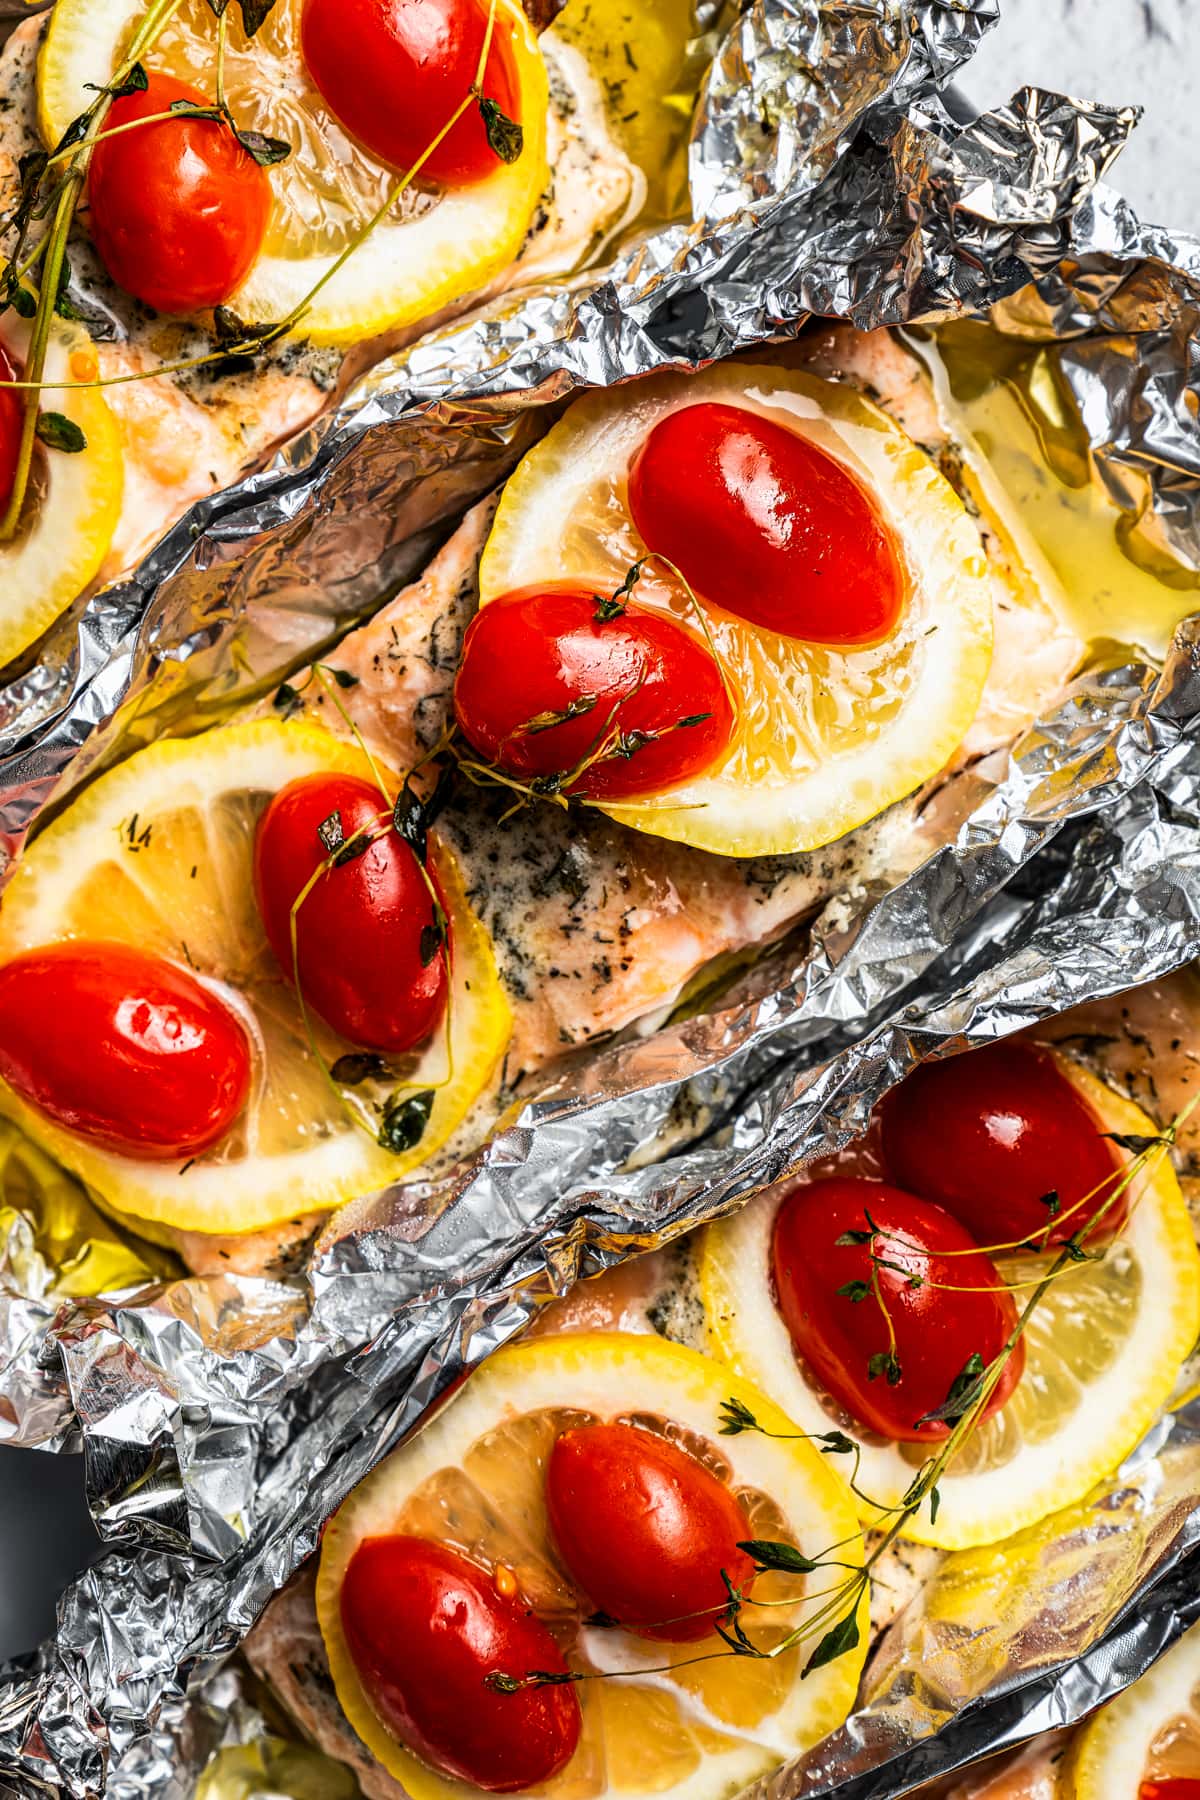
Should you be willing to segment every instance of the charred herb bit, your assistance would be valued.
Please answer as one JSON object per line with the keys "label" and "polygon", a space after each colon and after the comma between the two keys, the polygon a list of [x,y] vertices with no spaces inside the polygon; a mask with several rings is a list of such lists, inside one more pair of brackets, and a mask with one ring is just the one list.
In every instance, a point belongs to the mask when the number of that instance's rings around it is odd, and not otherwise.
{"label": "charred herb bit", "polygon": [[1130,1133],[1104,1133],[1099,1135],[1135,1155],[1141,1155],[1157,1147],[1172,1147],[1175,1141],[1174,1132],[1170,1131],[1164,1134],[1154,1135]]}
{"label": "charred herb bit", "polygon": [[271,699],[274,710],[288,717],[302,708],[303,702],[301,692],[289,682],[282,682]]}
{"label": "charred herb bit", "polygon": [[885,1376],[888,1387],[898,1385],[902,1378],[901,1363],[893,1350],[878,1352],[871,1355],[868,1361],[868,1379],[873,1381],[881,1375]]}
{"label": "charred herb bit", "polygon": [[329,668],[328,672],[332,676],[338,687],[344,690],[349,690],[359,685],[360,678],[348,670],[336,668]]}
{"label": "charred herb bit", "polygon": [[334,810],[317,826],[317,834],[323,848],[331,856],[335,856],[345,843],[344,829],[339,808]]}
{"label": "charred herb bit", "polygon": [[537,735],[590,713],[598,703],[599,695],[585,694],[572,699],[565,709],[558,711],[547,711],[537,714],[517,726],[512,735],[516,736]]}
{"label": "charred herb bit", "polygon": [[477,100],[489,146],[495,155],[505,164],[512,164],[519,160],[524,148],[524,137],[522,125],[507,116],[494,100],[482,95]]}
{"label": "charred herb bit", "polygon": [[214,335],[221,346],[254,344],[264,348],[276,338],[286,333],[288,326],[277,323],[249,324],[241,319],[233,309],[223,305],[213,309]]}
{"label": "charred herb bit", "polygon": [[109,95],[114,101],[148,89],[148,75],[142,62],[135,62],[120,81],[102,86],[88,82],[83,84],[85,89],[92,92]]}
{"label": "charred herb bit", "polygon": [[445,913],[440,904],[435,901],[433,923],[422,928],[419,941],[419,955],[423,967],[428,967],[439,953],[448,944],[448,923]]}
{"label": "charred herb bit", "polygon": [[39,412],[35,428],[36,437],[49,448],[71,454],[80,453],[87,448],[86,436],[76,422],[57,412]]}
{"label": "charred herb bit", "polygon": [[385,1079],[389,1071],[386,1059],[375,1052],[352,1052],[343,1055],[336,1060],[331,1067],[330,1073],[333,1080],[340,1085],[353,1087],[370,1080],[375,1081]]}
{"label": "charred herb bit", "polygon": [[394,1095],[385,1109],[378,1134],[378,1143],[384,1148],[396,1154],[401,1154],[415,1147],[423,1136],[430,1117],[435,1098],[435,1090],[427,1089],[403,1098]]}
{"label": "charred herb bit", "polygon": [[[241,12],[244,32],[247,38],[253,38],[266,20],[274,6],[276,0],[237,0]],[[223,19],[231,0],[208,0],[209,9],[218,20]]]}
{"label": "charred herb bit", "polygon": [[968,1358],[951,1384],[946,1401],[936,1408],[922,1415],[916,1422],[918,1426],[933,1423],[955,1424],[969,1411],[981,1394],[985,1365],[980,1353],[974,1352]]}

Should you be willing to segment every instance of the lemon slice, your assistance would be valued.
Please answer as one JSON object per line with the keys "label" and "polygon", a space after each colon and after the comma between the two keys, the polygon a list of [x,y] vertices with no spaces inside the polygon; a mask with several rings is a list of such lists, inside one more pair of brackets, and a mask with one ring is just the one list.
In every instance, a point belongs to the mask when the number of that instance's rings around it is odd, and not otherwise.
{"label": "lemon slice", "polygon": [[[359,1681],[341,1629],[340,1596],[345,1570],[363,1537],[399,1532],[452,1540],[470,1556],[511,1567],[523,1596],[556,1634],[572,1668],[645,1668],[648,1672],[577,1685],[584,1721],[579,1749],[559,1776],[537,1791],[551,1800],[636,1792],[683,1800],[719,1800],[837,1728],[852,1704],[865,1649],[865,1599],[860,1645],[799,1679],[812,1646],[800,1645],[769,1661],[730,1655],[652,1675],[646,1665],[683,1664],[697,1653],[697,1644],[650,1644],[619,1631],[584,1626],[588,1603],[572,1588],[550,1541],[544,1494],[546,1461],[559,1432],[588,1421],[622,1419],[667,1429],[733,1488],[747,1509],[754,1537],[791,1540],[812,1556],[841,1541],[837,1555],[852,1564],[862,1558],[850,1495],[837,1474],[804,1442],[718,1436],[722,1401],[739,1397],[771,1428],[788,1429],[769,1402],[708,1357],[653,1337],[599,1333],[528,1341],[495,1354],[419,1434],[380,1465],[352,1494],[325,1530],[317,1588],[317,1609],[338,1696],[349,1721],[375,1756],[416,1800],[465,1800],[478,1790],[430,1771],[384,1729]],[[778,1643],[814,1603],[805,1593],[830,1586],[831,1572],[802,1578],[761,1577],[753,1592],[762,1599],[795,1597],[795,1605],[743,1609],[742,1624],[756,1644]]]}
{"label": "lemon slice", "polygon": [[[154,1224],[209,1233],[246,1233],[377,1190],[425,1161],[455,1130],[486,1084],[507,1043],[510,1021],[488,938],[466,901],[455,864],[436,843],[431,852],[451,917],[454,951],[449,1020],[450,1076],[442,1032],[403,1069],[404,1080],[437,1093],[419,1145],[402,1155],[385,1151],[354,1119],[332,1089],[310,1044],[294,991],[278,969],[261,926],[251,878],[257,818],[273,794],[293,779],[324,770],[370,775],[363,755],[312,724],[271,720],[214,730],[193,739],[155,743],[99,779],[29,846],[0,905],[0,961],[37,945],[73,937],[122,939],[186,965],[217,984],[246,1024],[256,1051],[254,1081],[247,1109],[225,1141],[183,1168],[128,1159],[100,1149],[54,1125],[0,1084],[0,1107],[116,1211]],[[317,1024],[318,1040],[327,1064],[348,1047]]]}
{"label": "lemon slice", "polygon": [[[12,543],[0,545],[0,665],[9,661],[35,642],[95,577],[109,548],[120,514],[123,486],[123,460],[118,426],[99,390],[48,386],[40,395],[40,410],[65,415],[84,433],[85,449],[72,453],[38,446],[22,523]],[[95,379],[98,361],[89,335],[75,323],[54,322],[43,375],[46,382]],[[24,366],[29,329],[12,314],[4,320],[3,343],[16,367]]]}
{"label": "lemon slice", "polygon": [[[453,191],[410,191],[329,280],[303,316],[303,335],[318,344],[344,344],[418,322],[484,284],[517,256],[548,178],[545,152],[548,79],[535,34],[516,0],[499,0],[495,30],[509,34],[519,81],[525,147],[515,164],[501,163],[483,182]],[[282,319],[321,280],[384,200],[396,176],[345,135],[309,78],[299,48],[300,0],[278,0],[254,40],[245,39],[237,10],[231,7],[225,70],[226,98],[238,123],[292,143],[293,155],[270,171],[276,206],[263,250],[246,281],[228,304],[246,321],[259,324]],[[40,56],[38,76],[39,124],[47,146],[54,145],[91,98],[87,85],[108,82],[134,29],[145,14],[145,0],[66,0],[55,8]],[[216,21],[207,0],[184,0],[145,57],[147,64],[212,93]]]}
{"label": "lemon slice", "polygon": [[[1200,1261],[1179,1185],[1167,1158],[1154,1156],[1132,1181],[1133,1212],[1103,1259],[1070,1267],[1039,1302],[1026,1328],[1026,1371],[1006,1406],[973,1432],[939,1482],[941,1505],[934,1523],[925,1509],[905,1526],[906,1537],[951,1550],[994,1542],[1079,1499],[1130,1452],[1168,1400],[1180,1367],[1200,1332]],[[863,1446],[858,1487],[881,1507],[897,1506],[931,1446],[890,1442],[863,1432],[822,1398],[797,1363],[786,1327],[769,1294],[770,1235],[781,1197],[769,1194],[706,1233],[702,1254],[701,1291],[712,1341],[735,1368],[763,1386],[804,1431],[825,1432],[835,1424]],[[1154,1135],[1157,1129],[1142,1110],[1063,1057],[1059,1065],[1109,1131]],[[1046,1271],[1046,1257],[1019,1255],[996,1260],[1006,1280],[1028,1282]],[[868,1505],[864,1518],[879,1517]]]}
{"label": "lemon slice", "polygon": [[[993,619],[985,562],[977,532],[955,493],[930,461],[895,423],[852,388],[796,371],[749,365],[718,365],[694,376],[671,375],[583,397],[524,459],[506,486],[481,563],[481,602],[538,582],[569,580],[598,591],[614,591],[646,549],[629,516],[626,494],[630,462],[653,425],[673,411],[714,399],[749,408],[809,438],[850,468],[877,499],[900,544],[913,587],[897,632],[877,646],[849,649],[807,644],[762,630],[708,605],[704,610],[713,644],[740,698],[740,721],[726,758],[709,772],[658,797],[603,808],[626,825],[717,853],[745,856],[808,850],[831,842],[917,787],[949,759],[975,716],[990,664]],[[685,595],[651,566],[637,584],[636,599],[694,623]]]}
{"label": "lemon slice", "polygon": [[1200,1782],[1200,1626],[1192,1626],[1148,1672],[1089,1720],[1073,1742],[1068,1768],[1067,1793],[1076,1800],[1138,1800],[1142,1782],[1188,1777]]}

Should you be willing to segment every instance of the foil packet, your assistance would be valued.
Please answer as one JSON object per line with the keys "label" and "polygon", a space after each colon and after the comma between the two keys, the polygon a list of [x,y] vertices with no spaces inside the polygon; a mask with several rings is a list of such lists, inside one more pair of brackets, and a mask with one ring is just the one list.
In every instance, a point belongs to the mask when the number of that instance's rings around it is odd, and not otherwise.
{"label": "foil packet", "polygon": [[[861,1130],[875,1099],[933,1044],[971,1042],[1177,966],[1200,950],[1196,851],[1200,633],[1185,624],[1164,673],[1128,660],[1089,676],[996,767],[975,770],[976,800],[955,840],[897,888],[830,908],[803,957],[780,956],[722,1009],[596,1056],[572,1083],[539,1098],[473,1165],[437,1188],[413,1184],[367,1203],[296,1282],[194,1280],[67,1304],[21,1290],[11,1239],[0,1273],[7,1352],[2,1413],[11,1436],[84,1450],[89,1499],[112,1548],[63,1598],[56,1637],[0,1683],[0,1792],[185,1796],[219,1735],[221,1666],[270,1596],[314,1548],[323,1519],[448,1383],[518,1328],[546,1298],[625,1254],[667,1241]],[[0,696],[0,829],[11,854],[41,809],[137,742],[236,705],[285,674],[414,571],[473,501],[503,476],[572,388],[705,360],[796,330],[812,312],[848,317],[860,326],[926,321],[1011,300],[1006,328],[1055,342],[1100,468],[1120,509],[1151,523],[1184,567],[1200,563],[1192,361],[1200,248],[1140,224],[1099,179],[1134,117],[1031,90],[964,128],[938,95],[995,14],[985,3],[827,7],[760,0],[735,25],[716,59],[692,147],[698,224],[661,233],[624,255],[608,277],[510,302],[423,343],[376,371],[263,474],[196,508],[129,580],[66,627],[43,667]],[[821,1766],[780,1776],[777,1792],[826,1793],[853,1776],[875,1800],[912,1787],[894,1755],[921,1742],[923,1776],[935,1771],[958,1712],[1049,1679],[1050,1706],[1082,1703],[1060,1668],[1188,1547],[1194,1498],[1181,1474],[1182,1501],[1145,1533],[1145,1552],[1103,1572],[1104,1590],[1047,1677],[1016,1628],[1000,1683],[966,1677],[881,1731],[865,1725]],[[1141,1671],[1157,1644],[1148,1625],[1092,1685],[1089,1703]],[[751,94],[772,131],[753,132]],[[861,1716],[888,1715],[886,1690]],[[981,1726],[968,1754],[994,1747]]]}

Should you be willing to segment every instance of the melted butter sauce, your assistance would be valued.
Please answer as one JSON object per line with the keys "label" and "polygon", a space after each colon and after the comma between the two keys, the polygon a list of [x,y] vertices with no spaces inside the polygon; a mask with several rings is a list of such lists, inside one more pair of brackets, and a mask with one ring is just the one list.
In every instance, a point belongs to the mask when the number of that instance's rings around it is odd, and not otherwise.
{"label": "melted butter sauce", "polygon": [[1174,558],[1156,534],[1147,478],[1133,469],[1121,471],[1127,505],[1114,501],[1097,469],[1077,405],[1061,364],[1063,347],[1008,336],[984,321],[962,320],[906,340],[929,370],[944,427],[962,452],[965,476],[976,500],[1064,624],[1101,654],[1113,645],[1132,646],[1161,659],[1177,623],[1200,606],[1200,571]]}

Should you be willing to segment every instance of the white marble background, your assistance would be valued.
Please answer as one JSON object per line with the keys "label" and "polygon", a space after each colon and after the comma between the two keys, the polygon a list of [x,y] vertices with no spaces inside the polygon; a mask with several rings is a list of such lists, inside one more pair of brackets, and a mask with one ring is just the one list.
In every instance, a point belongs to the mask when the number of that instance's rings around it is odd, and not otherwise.
{"label": "white marble background", "polygon": [[1027,83],[1113,104],[1137,103],[1146,110],[1129,144],[1111,168],[1110,179],[1134,203],[1143,218],[1200,235],[1200,0],[1000,0],[1002,17],[964,71],[961,85],[975,106],[992,107]]}

